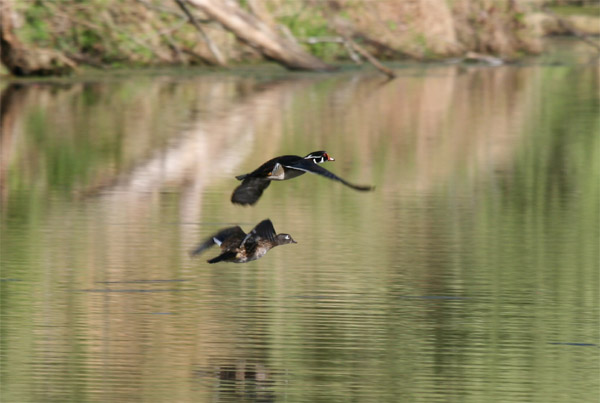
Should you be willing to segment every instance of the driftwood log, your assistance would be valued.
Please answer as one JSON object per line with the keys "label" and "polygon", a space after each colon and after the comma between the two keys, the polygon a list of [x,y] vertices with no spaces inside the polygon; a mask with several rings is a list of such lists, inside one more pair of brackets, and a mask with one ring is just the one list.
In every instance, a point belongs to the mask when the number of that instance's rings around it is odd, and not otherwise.
{"label": "driftwood log", "polygon": [[329,71],[336,69],[318,58],[308,53],[299,45],[279,35],[268,25],[255,16],[243,10],[234,0],[188,0],[189,3],[199,9],[211,19],[218,22],[225,28],[234,34],[239,39],[255,49],[266,58],[277,62],[291,70]]}
{"label": "driftwood log", "polygon": [[8,0],[0,0],[0,58],[2,62],[11,73],[18,76],[45,75],[58,75],[67,74],[75,70],[76,64],[71,60],[59,52],[53,50],[25,47],[19,40],[14,33],[14,28],[12,22],[12,13]]}

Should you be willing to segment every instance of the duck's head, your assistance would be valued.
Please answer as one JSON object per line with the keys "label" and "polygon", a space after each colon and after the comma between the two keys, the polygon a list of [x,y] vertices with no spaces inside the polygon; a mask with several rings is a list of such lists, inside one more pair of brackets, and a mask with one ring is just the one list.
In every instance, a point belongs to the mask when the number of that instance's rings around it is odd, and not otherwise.
{"label": "duck's head", "polygon": [[314,163],[322,163],[328,161],[335,161],[335,159],[328,155],[329,154],[325,151],[314,151],[316,152],[311,152],[311,153],[304,157],[304,159],[309,159],[313,160]]}
{"label": "duck's head", "polygon": [[277,245],[281,245],[293,243],[298,243],[290,236],[292,235],[282,233],[276,235],[275,240]]}

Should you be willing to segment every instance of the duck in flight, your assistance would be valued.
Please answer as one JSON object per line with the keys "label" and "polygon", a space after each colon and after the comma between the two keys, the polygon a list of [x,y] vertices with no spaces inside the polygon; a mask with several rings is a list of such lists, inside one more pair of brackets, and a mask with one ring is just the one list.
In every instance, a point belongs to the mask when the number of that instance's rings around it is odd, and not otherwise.
{"label": "duck in flight", "polygon": [[221,246],[221,254],[207,261],[209,263],[216,263],[222,261],[238,263],[243,263],[259,259],[263,256],[271,249],[277,246],[292,243],[298,243],[288,234],[277,234],[270,219],[265,219],[258,224],[247,234],[238,226],[231,227],[223,229],[210,237],[191,252],[191,256],[195,256],[215,245]]}
{"label": "duck in flight", "polygon": [[350,183],[318,165],[327,161],[335,161],[324,151],[315,151],[303,157],[292,155],[279,156],[268,161],[263,164],[255,170],[249,173],[237,176],[236,179],[243,181],[234,191],[230,200],[235,204],[248,205],[252,205],[256,203],[261,196],[263,192],[270,184],[274,180],[287,180],[302,175],[307,172],[320,175],[340,182],[347,186],[359,191],[369,191],[374,187],[357,185]]}

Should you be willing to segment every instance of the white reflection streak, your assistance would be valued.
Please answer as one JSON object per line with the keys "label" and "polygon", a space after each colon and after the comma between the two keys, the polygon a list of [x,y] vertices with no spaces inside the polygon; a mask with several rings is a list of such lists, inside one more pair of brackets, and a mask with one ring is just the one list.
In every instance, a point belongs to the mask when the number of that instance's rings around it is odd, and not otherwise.
{"label": "white reflection streak", "polygon": [[[247,157],[251,153],[257,130],[273,121],[276,115],[280,115],[286,104],[284,99],[308,83],[300,80],[291,82],[282,82],[245,99],[243,103],[235,105],[223,112],[217,112],[201,116],[190,128],[183,131],[177,142],[165,150],[158,152],[149,160],[136,168],[118,183],[104,193],[105,207],[115,221],[121,223],[130,222],[149,210],[152,205],[151,200],[158,193],[172,187],[183,189],[180,209],[180,226],[182,233],[182,248],[195,242],[196,227],[192,225],[185,225],[202,221],[202,197],[207,186],[225,178],[232,178],[232,188],[238,184],[234,177]],[[280,130],[269,130],[268,137],[269,147],[276,147],[282,134]],[[230,194],[224,194],[222,203],[229,203]]]}

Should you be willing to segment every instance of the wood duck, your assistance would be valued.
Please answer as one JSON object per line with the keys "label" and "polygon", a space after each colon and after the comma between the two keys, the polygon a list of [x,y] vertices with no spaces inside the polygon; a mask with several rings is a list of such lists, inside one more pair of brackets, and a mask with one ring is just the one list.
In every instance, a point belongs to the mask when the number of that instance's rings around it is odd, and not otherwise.
{"label": "wood duck", "polygon": [[318,165],[319,164],[328,161],[333,161],[335,160],[324,151],[315,151],[303,157],[292,155],[279,156],[268,161],[263,164],[255,170],[249,173],[237,176],[236,179],[243,181],[234,191],[230,200],[235,204],[248,205],[252,205],[256,203],[261,196],[263,192],[270,184],[274,180],[288,180],[302,175],[307,172],[320,175],[340,182],[347,186],[360,191],[368,191],[373,189],[373,187],[356,185],[350,183]]}
{"label": "wood duck", "polygon": [[216,263],[222,261],[238,263],[243,263],[259,259],[263,256],[271,249],[277,246],[292,243],[298,243],[288,234],[277,234],[270,219],[265,219],[258,224],[247,234],[238,226],[226,228],[213,235],[191,252],[191,256],[197,255],[216,244],[221,247],[222,253],[214,258],[207,260],[208,263]]}

